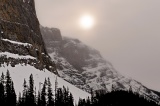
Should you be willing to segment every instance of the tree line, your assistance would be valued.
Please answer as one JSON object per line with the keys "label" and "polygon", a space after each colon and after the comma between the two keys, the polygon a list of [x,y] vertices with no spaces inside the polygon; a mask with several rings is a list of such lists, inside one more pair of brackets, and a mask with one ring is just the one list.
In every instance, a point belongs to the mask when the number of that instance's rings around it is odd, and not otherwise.
{"label": "tree line", "polygon": [[20,92],[18,98],[15,92],[14,85],[9,72],[8,69],[5,76],[2,72],[2,74],[0,80],[0,106],[74,106],[74,102],[72,93],[70,93],[68,88],[65,88],[63,85],[63,88],[57,88],[57,80],[55,83],[55,92],[54,94],[51,86],[52,86],[49,78],[44,80],[43,86],[38,92],[38,94],[36,94],[36,89],[34,86],[34,81],[32,73],[29,78],[29,85],[27,85],[27,83],[25,79],[24,80],[23,86],[23,90],[21,94]]}
{"label": "tree line", "polygon": [[55,84],[54,94],[53,91],[52,86],[49,78],[44,81],[42,88],[39,88],[38,95],[34,86],[34,81],[32,73],[29,78],[29,81],[28,86],[26,80],[24,79],[23,87],[23,91],[17,96],[15,92],[14,85],[14,84],[11,78],[9,71],[7,71],[5,76],[2,72],[2,74],[0,78],[0,106],[158,106],[155,102],[151,101],[147,101],[144,97],[141,96],[137,93],[133,93],[130,89],[129,91],[117,90],[119,91],[106,92],[102,90],[101,90],[94,92],[91,89],[91,97],[89,97],[86,99],[79,99],[79,103],[74,105],[74,101],[72,93],[69,92],[69,89],[64,87],[60,88],[57,87],[58,83],[56,79]]}
{"label": "tree line", "polygon": [[133,93],[133,91],[129,90],[130,91],[118,90],[110,92],[102,91],[104,90],[100,90],[98,91],[93,93],[91,90],[91,96],[92,94],[91,98],[84,99],[80,99],[78,103],[78,106],[159,106],[159,105],[155,103],[156,102],[150,100],[150,101],[144,98],[144,96],[141,96],[137,93]]}

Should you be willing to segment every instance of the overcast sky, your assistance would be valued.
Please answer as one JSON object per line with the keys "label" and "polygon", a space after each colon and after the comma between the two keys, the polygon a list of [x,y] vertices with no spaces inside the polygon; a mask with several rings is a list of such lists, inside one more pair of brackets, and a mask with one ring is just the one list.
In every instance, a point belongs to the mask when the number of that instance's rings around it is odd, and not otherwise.
{"label": "overcast sky", "polygon": [[[67,36],[79,39],[86,44],[100,51],[104,58],[112,63],[116,70],[124,75],[129,76],[136,80],[142,82],[146,86],[153,89],[160,91],[160,0],[35,0],[37,13],[40,22],[43,26],[54,27],[59,28],[63,36]],[[79,26],[78,21],[81,16],[87,13],[93,16],[95,20],[95,24],[93,28],[88,30],[85,30]]]}

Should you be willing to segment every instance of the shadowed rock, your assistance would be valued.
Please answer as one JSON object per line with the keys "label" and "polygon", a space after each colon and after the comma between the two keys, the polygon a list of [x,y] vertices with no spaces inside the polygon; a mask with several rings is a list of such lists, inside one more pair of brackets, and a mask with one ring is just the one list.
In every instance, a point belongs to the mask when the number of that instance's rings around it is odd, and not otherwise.
{"label": "shadowed rock", "polygon": [[31,59],[30,61],[19,59],[15,62],[15,57],[10,57],[10,59],[5,55],[1,56],[0,58],[7,58],[2,62],[7,62],[11,61],[12,64],[14,64],[13,66],[17,64],[21,61],[22,63],[26,63],[34,66],[37,68],[42,70],[42,69],[46,68],[55,73],[57,73],[55,68],[55,64],[54,63],[50,61],[50,57],[47,55],[41,33],[40,34],[39,22],[36,15],[35,6],[34,0],[0,0],[0,52],[4,53],[5,52],[15,54],[17,54],[21,56],[31,56],[35,58],[36,59]]}

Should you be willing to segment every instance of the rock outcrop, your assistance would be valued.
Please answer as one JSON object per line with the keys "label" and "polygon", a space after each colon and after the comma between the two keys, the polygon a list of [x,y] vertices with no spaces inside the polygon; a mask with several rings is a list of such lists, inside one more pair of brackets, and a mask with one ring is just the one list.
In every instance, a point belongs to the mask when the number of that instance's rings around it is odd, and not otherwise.
{"label": "rock outcrop", "polygon": [[32,65],[41,70],[45,68],[55,73],[57,73],[56,71],[55,64],[51,61],[49,56],[47,54],[42,37],[39,26],[39,22],[36,15],[34,0],[0,0],[0,64],[3,64],[4,62],[9,63],[14,67],[16,64],[23,63]]}
{"label": "rock outcrop", "polygon": [[[60,31],[55,28],[47,28],[41,27],[42,36],[43,36],[46,47],[48,53],[52,59],[56,64],[58,73],[59,73],[60,77],[61,77],[74,85],[88,92],[90,92],[91,89],[96,90],[103,90],[110,91],[120,89],[127,90],[131,90],[138,93],[147,97],[152,100],[159,101],[160,99],[158,95],[157,95],[152,91],[135,80],[126,77],[117,72],[112,65],[112,64],[105,60],[98,51],[84,44],[80,41],[77,39],[70,38],[66,37],[62,37],[59,32]],[[58,38],[60,39],[55,39]]]}

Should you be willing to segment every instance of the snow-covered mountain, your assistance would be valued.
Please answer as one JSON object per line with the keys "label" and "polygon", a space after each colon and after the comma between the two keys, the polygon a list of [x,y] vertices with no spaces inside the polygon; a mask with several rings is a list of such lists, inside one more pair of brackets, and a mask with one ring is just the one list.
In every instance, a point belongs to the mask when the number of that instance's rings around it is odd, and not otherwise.
{"label": "snow-covered mountain", "polygon": [[78,101],[79,97],[83,98],[89,96],[89,94],[85,92],[70,84],[61,78],[58,77],[58,75],[55,64],[51,59],[47,53],[44,44],[40,30],[39,26],[39,22],[36,15],[34,3],[34,0],[0,0],[0,73],[5,72],[9,70],[13,79],[15,87],[16,93],[21,92],[23,84],[24,78],[27,79],[29,78],[30,74],[33,74],[36,88],[39,88],[39,83],[43,83],[45,76],[46,78],[50,77],[52,85],[54,85],[51,87],[55,88],[54,86],[56,75],[58,79],[58,83],[59,87],[65,86],[69,88],[76,100]]}
{"label": "snow-covered mountain", "polygon": [[46,47],[48,53],[52,59],[56,64],[57,69],[59,76],[76,86],[88,92],[92,89],[95,90],[105,90],[109,91],[117,89],[129,90],[130,89],[135,92],[137,92],[142,95],[145,95],[146,97],[156,101],[160,100],[159,96],[140,83],[130,78],[128,78],[122,75],[115,70],[111,63],[110,63],[104,59],[98,51],[84,44],[80,41],[77,39],[70,38],[66,37],[62,37],[59,29],[55,28],[41,27],[41,31]]}
{"label": "snow-covered mountain", "polygon": [[[124,77],[115,70],[112,65],[103,58],[98,51],[94,49],[89,47],[78,40],[61,36],[59,29],[53,28],[45,28],[41,27],[41,32],[39,26],[39,22],[36,15],[34,4],[34,0],[0,0],[0,73],[9,70],[12,78],[14,82],[16,93],[21,92],[24,79],[28,79],[30,74],[33,74],[34,79],[36,88],[39,88],[39,84],[44,82],[44,78],[50,77],[53,89],[54,87],[54,83],[57,75],[59,87],[65,86],[69,88],[73,95],[76,101],[77,101],[79,97],[84,98],[90,95],[86,92],[89,92],[91,88],[94,90],[98,90],[102,89],[105,90],[110,91],[114,89],[125,89],[123,90],[131,89],[136,92],[139,92],[139,94],[145,95],[150,99],[158,101],[159,97],[154,93],[150,90],[145,87],[140,83],[132,79]],[[82,91],[82,89],[86,91]]]}

